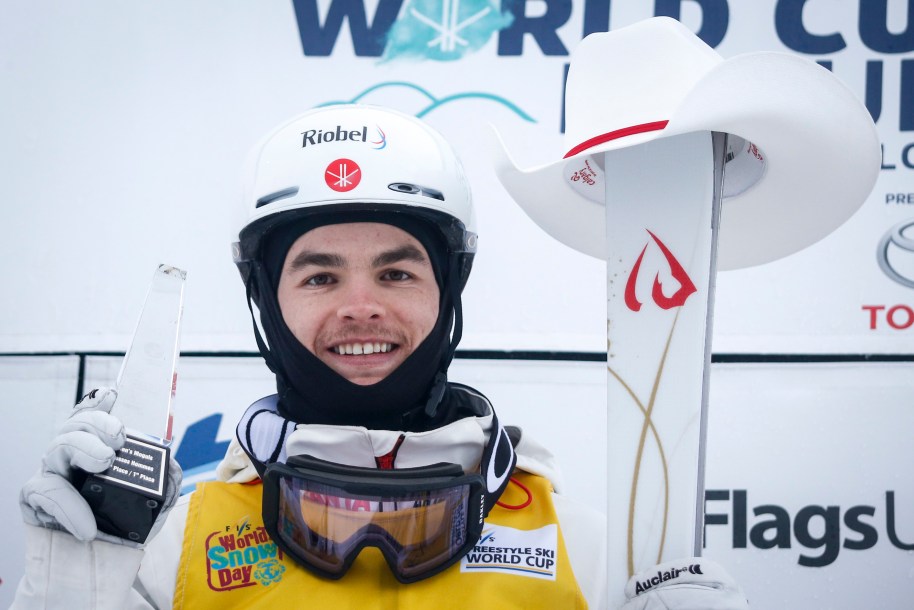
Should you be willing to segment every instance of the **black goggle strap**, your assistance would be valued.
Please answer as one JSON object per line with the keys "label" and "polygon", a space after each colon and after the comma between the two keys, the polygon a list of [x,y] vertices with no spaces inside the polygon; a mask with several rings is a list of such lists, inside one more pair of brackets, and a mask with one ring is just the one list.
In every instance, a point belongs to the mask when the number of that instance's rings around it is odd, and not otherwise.
{"label": "black goggle strap", "polygon": [[487,516],[501,496],[508,485],[517,460],[513,445],[505,429],[498,420],[497,416],[493,409],[492,431],[483,452],[480,469],[486,485],[485,504],[485,515]]}

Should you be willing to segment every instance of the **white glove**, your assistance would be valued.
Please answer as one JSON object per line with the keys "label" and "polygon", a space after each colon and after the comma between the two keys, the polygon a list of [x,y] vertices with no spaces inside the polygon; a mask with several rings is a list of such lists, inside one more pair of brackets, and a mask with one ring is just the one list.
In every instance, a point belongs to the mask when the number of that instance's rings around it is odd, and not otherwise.
{"label": "white glove", "polygon": [[748,603],[740,587],[722,567],[707,558],[695,557],[663,563],[633,576],[625,586],[626,602],[620,610],[749,610]]}
{"label": "white glove", "polygon": [[[70,482],[73,470],[78,469],[90,473],[101,473],[113,464],[116,450],[125,444],[124,425],[109,413],[117,397],[116,391],[110,387],[91,391],[76,405],[74,413],[62,426],[43,457],[41,469],[21,488],[20,503],[24,521],[31,525],[67,531],[80,541],[88,541],[97,539],[119,544],[138,547],[142,545],[98,531],[95,518],[89,505]],[[179,496],[182,477],[180,468],[172,458],[169,464],[167,491],[163,506],[147,538],[147,544],[164,523],[166,515]]]}

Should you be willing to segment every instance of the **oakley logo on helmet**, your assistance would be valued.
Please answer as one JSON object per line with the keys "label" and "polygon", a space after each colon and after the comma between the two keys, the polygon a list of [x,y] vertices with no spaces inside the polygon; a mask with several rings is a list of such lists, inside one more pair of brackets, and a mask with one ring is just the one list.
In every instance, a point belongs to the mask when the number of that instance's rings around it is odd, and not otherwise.
{"label": "oakley logo on helmet", "polygon": [[[652,289],[652,296],[655,303],[661,308],[665,310],[684,305],[689,296],[697,291],[695,286],[682,266],[665,245],[658,237],[648,230],[649,234],[660,249],[666,260],[672,276],[680,285],[677,291],[672,296],[668,297],[663,293],[659,272],[655,276]],[[642,303],[638,300],[635,289],[637,278],[643,258],[648,247],[649,243],[644,246],[634,265],[626,284],[624,298],[627,307],[632,311],[636,312],[640,310]]]}
{"label": "oakley logo on helmet", "polygon": [[895,266],[889,259],[889,248],[891,244],[907,254],[909,259],[914,263],[914,238],[905,236],[904,232],[914,226],[914,219],[909,219],[894,226],[881,238],[877,250],[877,261],[883,272],[891,279],[903,286],[914,289],[914,264],[900,265],[900,260],[904,255],[895,257]]}
{"label": "oakley logo on helmet", "polygon": [[412,184],[404,183],[392,183],[388,185],[389,189],[395,192],[407,194],[416,194],[429,197],[443,201],[445,200],[444,196],[440,191],[433,189]]}
{"label": "oakley logo on helmet", "polygon": [[347,192],[352,190],[357,187],[362,177],[361,170],[358,164],[350,159],[340,158],[330,163],[325,170],[325,180],[327,185],[333,190],[339,192]]}

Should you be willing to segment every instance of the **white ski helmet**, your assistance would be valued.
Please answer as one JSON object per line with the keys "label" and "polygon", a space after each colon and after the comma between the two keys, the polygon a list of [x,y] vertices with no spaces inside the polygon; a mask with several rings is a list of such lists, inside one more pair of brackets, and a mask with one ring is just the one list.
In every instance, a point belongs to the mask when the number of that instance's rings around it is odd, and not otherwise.
{"label": "white ski helmet", "polygon": [[252,262],[260,258],[263,237],[278,226],[317,214],[359,211],[410,215],[428,220],[442,232],[451,253],[458,257],[459,287],[464,287],[476,248],[475,219],[470,190],[463,168],[453,149],[439,133],[414,117],[386,108],[361,105],[334,105],[311,110],[281,125],[262,140],[249,159],[245,179],[244,199],[247,217],[233,246],[233,256],[247,285]]}

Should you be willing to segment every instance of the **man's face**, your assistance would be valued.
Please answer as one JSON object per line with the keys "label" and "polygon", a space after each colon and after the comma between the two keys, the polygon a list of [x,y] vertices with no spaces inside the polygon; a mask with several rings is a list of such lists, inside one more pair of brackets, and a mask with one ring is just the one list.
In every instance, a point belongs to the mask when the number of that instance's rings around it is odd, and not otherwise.
{"label": "man's face", "polygon": [[439,290],[428,255],[421,243],[408,233],[390,225],[375,223],[350,223],[318,227],[299,237],[290,248],[283,265],[278,290],[278,300],[284,321],[301,344],[337,373],[355,384],[370,385],[379,382],[396,369],[430,333],[438,317]]}

